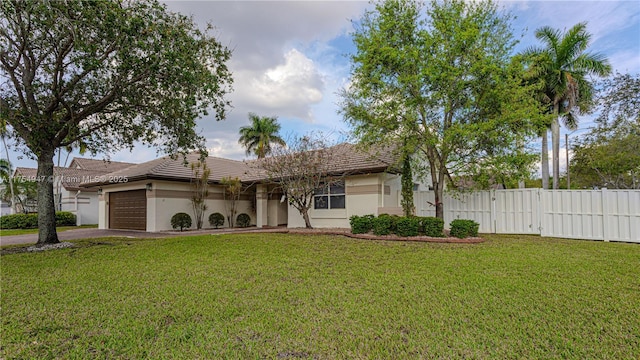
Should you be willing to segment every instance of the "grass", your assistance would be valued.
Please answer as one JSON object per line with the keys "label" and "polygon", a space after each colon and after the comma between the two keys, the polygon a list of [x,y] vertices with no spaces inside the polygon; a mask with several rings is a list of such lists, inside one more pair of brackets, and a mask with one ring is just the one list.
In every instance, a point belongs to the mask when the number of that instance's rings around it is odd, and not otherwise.
{"label": "grass", "polygon": [[1,358],[129,359],[148,358],[352,359],[379,358],[498,358],[640,359],[640,245],[553,239],[524,236],[487,236],[487,243],[473,245],[410,243],[357,240],[342,237],[274,234],[211,235],[157,240],[107,239],[77,242],[83,247],[37,253],[2,255]]}
{"label": "grass", "polygon": [[[9,236],[16,235],[33,234],[38,233],[38,228],[32,229],[0,229],[0,236]],[[90,224],[92,225],[69,226],[61,226],[56,228],[58,232],[76,229],[83,228],[97,228],[98,224]]]}

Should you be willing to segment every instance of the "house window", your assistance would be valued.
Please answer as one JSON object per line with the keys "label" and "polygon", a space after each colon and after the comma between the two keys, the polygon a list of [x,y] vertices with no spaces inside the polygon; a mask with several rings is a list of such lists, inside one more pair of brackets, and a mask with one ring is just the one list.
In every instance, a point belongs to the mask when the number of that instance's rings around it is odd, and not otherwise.
{"label": "house window", "polygon": [[343,181],[335,183],[327,184],[318,189],[314,193],[314,209],[345,209],[345,186]]}

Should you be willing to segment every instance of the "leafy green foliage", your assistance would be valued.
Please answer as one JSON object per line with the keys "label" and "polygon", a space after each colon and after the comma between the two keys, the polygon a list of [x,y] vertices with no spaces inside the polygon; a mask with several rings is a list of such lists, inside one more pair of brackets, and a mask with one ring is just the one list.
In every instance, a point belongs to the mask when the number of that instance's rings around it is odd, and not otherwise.
{"label": "leafy green foliage", "polygon": [[[28,214],[13,214],[0,217],[0,228],[5,229],[32,229],[38,227],[38,214],[34,213],[30,213]],[[56,226],[76,226],[76,215],[70,212],[60,211],[55,213]]]}
{"label": "leafy green foliage", "polygon": [[393,216],[386,214],[380,214],[378,217],[372,220],[373,226],[373,233],[376,235],[389,235],[395,231],[395,219]]}
{"label": "leafy green foliage", "polygon": [[180,229],[180,231],[190,228],[192,224],[192,220],[189,214],[183,212],[179,212],[179,213],[174,214],[171,219],[171,224],[174,230],[175,229]]}
{"label": "leafy green foliage", "polygon": [[249,215],[245,213],[242,213],[237,216],[236,223],[237,226],[242,228],[250,226],[251,222],[251,219]]}
{"label": "leafy green foliage", "polygon": [[56,221],[56,226],[71,226],[76,225],[76,215],[70,212],[63,211],[59,211],[55,213]]}
{"label": "leafy green foliage", "polygon": [[244,126],[240,128],[240,137],[238,141],[240,144],[246,148],[246,154],[248,155],[253,152],[259,159],[263,158],[270,154],[272,149],[272,144],[283,146],[287,145],[285,141],[278,133],[280,130],[280,125],[277,121],[277,117],[262,117],[250,112],[249,117],[251,121],[251,126]]}
{"label": "leafy green foliage", "polygon": [[444,220],[434,217],[420,217],[420,231],[427,236],[434,237],[444,237],[443,229],[444,231]]}
{"label": "leafy green foliage", "polygon": [[[156,0],[75,2],[9,0],[0,2],[0,69],[6,82],[0,89],[0,114],[10,130],[10,134],[27,155],[38,159],[38,178],[49,179],[53,177],[53,156],[57,148],[77,145],[92,153],[104,153],[132,147],[138,142],[158,147],[161,152],[174,154],[204,147],[204,138],[195,132],[196,119],[213,111],[217,120],[224,119],[230,103],[224,98],[231,90],[232,76],[226,65],[232,53],[212,36],[211,27],[201,31],[192,18],[169,11]],[[38,211],[40,215],[40,243],[57,243],[54,215],[53,184],[49,180],[39,182]]]}
{"label": "leafy green foliage", "polygon": [[640,75],[616,74],[615,76],[605,80],[600,85],[602,89],[598,99],[598,108],[600,115],[596,120],[598,126],[582,137],[574,144],[570,167],[571,182],[578,187],[585,188],[640,189]]}
{"label": "leafy green foliage", "polygon": [[373,221],[375,218],[375,216],[371,214],[367,215],[361,216],[354,215],[350,217],[350,221],[351,231],[354,234],[362,234],[367,233],[371,231],[373,227]]}
{"label": "leafy green foliage", "polygon": [[413,176],[411,164],[411,158],[408,153],[405,153],[402,162],[401,187],[401,205],[403,209],[404,216],[408,217],[414,215],[415,209],[413,195]]}
{"label": "leafy green foliage", "polygon": [[488,173],[487,179],[502,174],[518,178],[526,178],[536,157],[524,146],[537,129],[537,116],[541,111],[533,96],[536,87],[524,82],[525,70],[520,58],[510,58],[515,42],[509,28],[510,16],[499,13],[495,4],[488,1],[473,2],[457,0],[443,2],[434,0],[424,9],[419,1],[390,0],[377,3],[374,11],[365,12],[353,35],[356,51],[352,58],[352,85],[342,93],[341,111],[362,145],[377,146],[382,143],[398,147],[399,152],[411,150],[425,167],[412,169],[421,177],[430,176],[435,197],[436,217],[443,218],[443,191],[448,177],[463,174]]}
{"label": "leafy green foliage", "polygon": [[224,225],[224,215],[218,212],[210,214],[208,219],[211,226],[214,226],[216,229]]}
{"label": "leafy green foliage", "polygon": [[405,237],[418,236],[420,227],[420,220],[418,217],[410,216],[408,217],[401,217],[396,220],[395,225],[395,232],[398,236]]}
{"label": "leafy green foliage", "polygon": [[[578,23],[564,33],[559,30],[547,26],[539,28],[536,32],[536,38],[543,42],[544,47],[533,47],[526,50],[524,55],[529,59],[531,67],[542,81],[544,85],[538,96],[547,113],[552,114],[551,129],[552,137],[553,189],[558,189],[560,176],[559,158],[560,130],[559,117],[568,129],[577,129],[578,115],[588,113],[593,104],[594,89],[589,76],[607,76],[611,71],[611,66],[603,54],[587,52],[592,35],[586,31],[587,23]],[[546,143],[543,143],[542,153],[547,153]],[[545,180],[549,172],[547,168],[542,175]]]}
{"label": "leafy green foliage", "polygon": [[450,224],[450,235],[454,237],[462,238],[471,237],[477,237],[478,235],[479,224],[473,220],[461,219],[455,219]]}

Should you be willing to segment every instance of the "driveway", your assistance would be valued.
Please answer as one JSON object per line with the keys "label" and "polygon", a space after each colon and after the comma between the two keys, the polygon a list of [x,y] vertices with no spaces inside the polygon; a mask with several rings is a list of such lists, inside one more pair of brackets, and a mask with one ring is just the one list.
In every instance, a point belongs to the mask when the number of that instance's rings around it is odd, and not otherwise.
{"label": "driveway", "polygon": [[[207,234],[223,234],[260,231],[261,232],[282,232],[287,230],[280,228],[264,229],[250,228],[240,229],[215,229],[193,230],[182,232],[169,231],[163,232],[150,232],[131,230],[120,230],[106,229],[86,228],[76,229],[58,232],[58,237],[60,241],[94,238],[111,237],[149,238],[161,238],[198,235]],[[0,236],[0,246],[22,244],[36,244],[38,237],[38,233],[21,235],[5,236]]]}

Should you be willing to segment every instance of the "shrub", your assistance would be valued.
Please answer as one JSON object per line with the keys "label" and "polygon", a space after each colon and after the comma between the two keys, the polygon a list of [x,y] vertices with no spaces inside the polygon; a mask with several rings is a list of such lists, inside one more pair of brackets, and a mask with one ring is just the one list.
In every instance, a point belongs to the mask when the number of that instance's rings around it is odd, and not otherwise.
{"label": "shrub", "polygon": [[217,229],[221,226],[225,225],[224,224],[224,215],[218,212],[210,214],[208,219],[211,226],[213,226]]}
{"label": "shrub", "polygon": [[183,212],[179,212],[172,216],[171,220],[171,224],[174,230],[179,228],[181,232],[182,230],[186,228],[190,228],[192,224],[192,220],[189,214]]}
{"label": "shrub", "polygon": [[401,217],[396,220],[396,229],[395,231],[398,236],[404,237],[417,236],[419,233],[420,223],[420,219],[416,217],[410,216],[412,217]]}
{"label": "shrub", "polygon": [[0,228],[5,229],[23,229],[38,228],[38,221],[37,214],[13,214],[0,217]]}
{"label": "shrub", "polygon": [[374,235],[387,235],[394,232],[395,219],[391,216],[386,214],[382,214],[376,218],[372,220],[372,226]]}
{"label": "shrub", "polygon": [[473,220],[457,219],[450,222],[450,235],[460,238],[472,237],[476,237],[478,234],[479,224]]}
{"label": "shrub", "polygon": [[236,219],[236,225],[239,227],[246,227],[250,226],[251,220],[251,219],[249,215],[245,213],[242,213],[238,215]]}
{"label": "shrub", "polygon": [[76,215],[70,212],[64,211],[60,211],[55,213],[56,221],[56,226],[74,226],[77,224],[76,221]]}
{"label": "shrub", "polygon": [[360,234],[367,233],[372,230],[373,225],[374,215],[369,215],[359,216],[355,215],[350,217],[351,232],[354,234]]}
{"label": "shrub", "polygon": [[[0,228],[5,229],[29,229],[38,227],[38,213],[31,213],[29,214],[13,214],[0,217]],[[55,212],[56,226],[76,226],[76,215],[70,212],[63,211]]]}
{"label": "shrub", "polygon": [[444,220],[434,217],[421,217],[420,220],[420,231],[427,236],[434,237],[443,237],[444,224]]}

